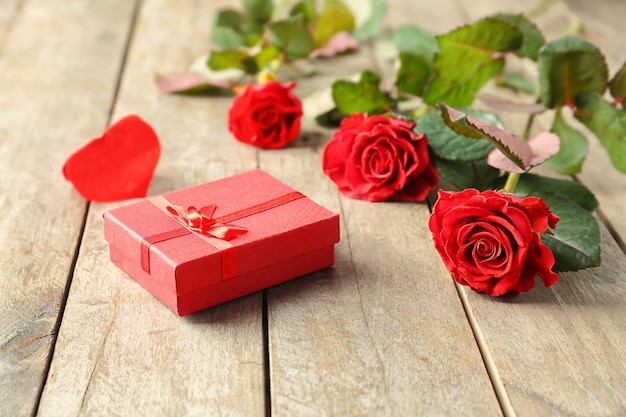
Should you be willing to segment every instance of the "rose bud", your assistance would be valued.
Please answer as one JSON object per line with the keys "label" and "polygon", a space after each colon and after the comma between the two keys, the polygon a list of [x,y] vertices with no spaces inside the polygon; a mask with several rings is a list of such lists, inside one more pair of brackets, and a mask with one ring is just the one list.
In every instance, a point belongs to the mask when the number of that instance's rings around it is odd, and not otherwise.
{"label": "rose bud", "polygon": [[228,119],[228,128],[237,140],[264,149],[273,149],[282,148],[296,139],[300,131],[300,121],[303,113],[300,100],[290,92],[295,87],[295,83],[282,84],[276,81],[270,81],[262,83],[246,85],[233,101],[229,110]]}
{"label": "rose bud", "polygon": [[435,246],[445,265],[458,283],[469,286],[475,291],[497,296],[510,292],[527,292],[535,286],[535,277],[539,276],[545,287],[551,287],[558,279],[558,274],[552,271],[555,261],[552,251],[541,242],[540,234],[556,227],[559,217],[553,214],[545,203],[538,197],[521,198],[515,195],[489,191],[480,192],[475,189],[468,189],[458,192],[440,191],[429,220],[429,225]]}
{"label": "rose bud", "polygon": [[423,201],[438,182],[439,174],[431,162],[428,154],[427,137],[423,134],[416,134],[413,130],[415,123],[398,119],[377,115],[369,117],[362,114],[355,114],[343,121],[323,150],[322,163],[324,172],[338,187],[343,194],[351,198],[373,201],[397,200],[404,201]]}

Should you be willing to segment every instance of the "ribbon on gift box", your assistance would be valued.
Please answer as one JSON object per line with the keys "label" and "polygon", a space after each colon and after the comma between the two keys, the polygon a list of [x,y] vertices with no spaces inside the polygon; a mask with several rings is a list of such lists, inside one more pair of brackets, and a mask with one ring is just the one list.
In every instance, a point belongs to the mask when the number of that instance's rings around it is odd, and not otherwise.
{"label": "ribbon on gift box", "polygon": [[236,276],[236,253],[235,248],[228,240],[245,233],[247,229],[228,223],[275,208],[304,197],[300,192],[294,191],[287,194],[217,218],[212,218],[217,206],[210,205],[199,208],[190,207],[186,210],[182,207],[173,204],[162,196],[154,197],[148,200],[162,211],[176,220],[181,227],[146,237],[142,239],[141,250],[141,265],[144,272],[150,273],[150,247],[154,244],[190,234],[194,234],[220,251],[222,267],[222,279],[226,280]]}

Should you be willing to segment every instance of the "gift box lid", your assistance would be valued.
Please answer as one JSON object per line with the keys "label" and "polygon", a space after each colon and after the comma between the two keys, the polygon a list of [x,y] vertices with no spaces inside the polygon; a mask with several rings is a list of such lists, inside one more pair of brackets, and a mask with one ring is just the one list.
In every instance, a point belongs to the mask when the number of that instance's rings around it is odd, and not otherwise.
{"label": "gift box lid", "polygon": [[[255,170],[166,194],[154,199],[148,199],[126,206],[104,212],[104,235],[110,245],[137,263],[146,262],[147,272],[170,292],[184,294],[261,268],[339,242],[339,215],[326,209],[260,169]],[[213,218],[237,229],[242,228],[246,231],[227,241],[189,231],[173,212],[168,212],[167,204],[186,208],[192,206],[198,208],[215,205]],[[160,241],[159,235],[167,237]]]}

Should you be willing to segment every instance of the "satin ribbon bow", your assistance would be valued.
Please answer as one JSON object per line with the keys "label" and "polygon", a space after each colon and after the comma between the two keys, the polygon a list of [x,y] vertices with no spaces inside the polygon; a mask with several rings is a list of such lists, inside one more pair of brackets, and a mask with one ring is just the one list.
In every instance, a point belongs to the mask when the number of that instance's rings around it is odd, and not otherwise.
{"label": "satin ribbon bow", "polygon": [[213,218],[213,215],[217,207],[216,205],[212,205],[204,206],[199,209],[192,206],[185,209],[181,206],[173,205],[169,205],[166,210],[188,229],[206,236],[212,236],[219,239],[228,240],[247,232],[246,228],[228,224],[224,224]]}

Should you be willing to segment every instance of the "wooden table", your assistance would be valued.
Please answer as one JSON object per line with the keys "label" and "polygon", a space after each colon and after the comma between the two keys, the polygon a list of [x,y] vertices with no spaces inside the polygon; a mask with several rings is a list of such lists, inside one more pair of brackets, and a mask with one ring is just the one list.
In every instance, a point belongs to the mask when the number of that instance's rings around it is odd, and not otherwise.
{"label": "wooden table", "polygon": [[[626,416],[626,177],[610,167],[606,153],[592,140],[591,153],[579,180],[592,189],[600,201],[603,261],[601,268],[563,274],[555,287],[497,300],[455,285],[432,246],[427,228],[428,204],[374,203],[344,199],[320,169],[320,150],[331,134],[307,121],[300,139],[285,150],[263,152],[234,141],[225,127],[230,98],[195,98],[160,95],[154,83],[155,72],[180,71],[206,50],[214,11],[234,1],[200,0],[1,0],[0,15],[0,416],[410,416],[415,415]],[[111,123],[133,112],[155,126],[164,150],[149,194],[153,195],[260,167],[342,215],[342,239],[336,250],[335,267],[182,319],[176,316],[109,261],[102,230],[102,211],[127,203],[87,204],[62,177],[61,167],[68,155]],[[612,74],[626,58],[622,32],[626,6],[622,0],[572,0],[552,5],[535,19],[550,40],[564,34],[577,15],[582,19],[582,34],[607,52]],[[522,1],[393,0],[388,14],[387,27],[411,22],[439,34],[495,11],[522,11]],[[299,84],[297,93],[304,97],[339,76],[350,76],[365,67],[382,70],[371,45],[364,45],[356,55],[316,63],[320,74]]]}

